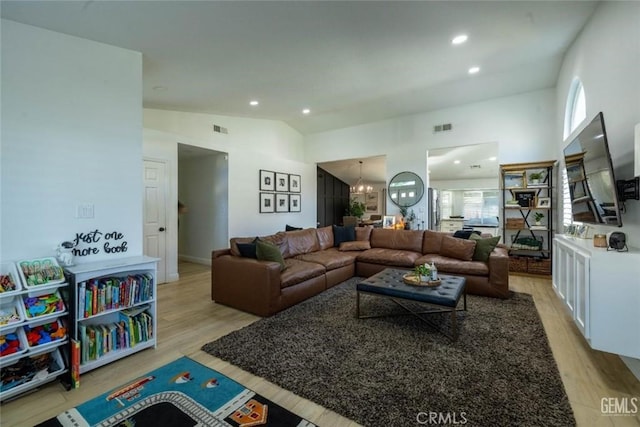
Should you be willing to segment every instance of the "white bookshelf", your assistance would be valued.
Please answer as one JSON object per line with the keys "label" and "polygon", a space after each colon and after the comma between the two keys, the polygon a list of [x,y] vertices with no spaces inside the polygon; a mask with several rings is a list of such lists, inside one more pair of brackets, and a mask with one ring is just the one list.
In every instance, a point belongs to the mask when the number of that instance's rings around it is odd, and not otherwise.
{"label": "white bookshelf", "polygon": [[[81,342],[81,361],[78,373],[84,373],[148,348],[155,348],[157,344],[157,258],[137,256],[76,265],[65,269],[70,283],[70,300],[71,336],[76,340]],[[149,328],[145,328],[146,336],[143,340],[130,338],[129,344],[119,348],[120,337],[115,329],[122,320],[124,312],[133,311],[144,313],[144,319],[151,319]],[[88,289],[95,288],[105,289],[104,293],[112,297],[104,296],[101,303],[91,304],[87,310]],[[92,330],[95,338],[102,337],[100,347],[90,351],[89,334]],[[100,302],[100,291],[96,290],[95,294]],[[127,289],[127,298],[124,295],[123,289]],[[131,336],[134,330],[126,330]],[[106,335],[111,337],[104,341]],[[131,277],[131,283],[126,281]],[[118,298],[117,304],[113,298]],[[117,283],[122,283],[118,288]]]}

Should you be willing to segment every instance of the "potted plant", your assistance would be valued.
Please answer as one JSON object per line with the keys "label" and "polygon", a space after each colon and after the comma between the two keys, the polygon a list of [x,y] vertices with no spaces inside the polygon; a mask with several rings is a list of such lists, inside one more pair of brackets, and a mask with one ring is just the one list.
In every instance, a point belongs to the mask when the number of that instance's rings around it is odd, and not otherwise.
{"label": "potted plant", "polygon": [[354,216],[360,219],[364,214],[366,210],[366,206],[363,202],[359,202],[358,200],[354,198],[350,202],[347,212],[349,216]]}
{"label": "potted plant", "polygon": [[529,174],[529,178],[531,182],[531,184],[539,184],[541,179],[543,179],[544,173],[541,171],[537,172],[533,172]]}
{"label": "potted plant", "polygon": [[535,225],[540,225],[540,221],[544,218],[544,214],[540,212],[535,212],[534,215]]}
{"label": "potted plant", "polygon": [[430,280],[431,278],[431,271],[430,267],[426,264],[420,264],[414,268],[414,274],[418,277],[421,282],[426,282]]}
{"label": "potted plant", "polygon": [[408,213],[404,214],[407,216],[404,216],[405,225],[405,229],[412,229],[412,224],[416,217],[415,213],[413,209],[411,209]]}

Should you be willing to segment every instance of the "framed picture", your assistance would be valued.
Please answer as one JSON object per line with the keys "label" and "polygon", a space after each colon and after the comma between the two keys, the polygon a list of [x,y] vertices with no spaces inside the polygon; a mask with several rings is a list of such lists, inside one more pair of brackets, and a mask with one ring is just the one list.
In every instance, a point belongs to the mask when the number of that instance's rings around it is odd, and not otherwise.
{"label": "framed picture", "polygon": [[260,170],[259,173],[260,180],[259,191],[275,191],[275,172],[271,171],[264,170]]}
{"label": "framed picture", "polygon": [[289,175],[285,173],[277,173],[275,174],[276,186],[276,191],[281,192],[288,192],[289,190]]}
{"label": "framed picture", "polygon": [[383,218],[383,228],[394,228],[395,224],[395,216],[386,216],[386,214]]}
{"label": "framed picture", "polygon": [[262,213],[273,213],[275,210],[275,193],[260,193],[259,196],[260,207],[259,212]]}
{"label": "framed picture", "polygon": [[537,208],[550,208],[550,198],[548,197],[538,197],[536,205]]}
{"label": "framed picture", "polygon": [[536,190],[513,190],[514,198],[518,203],[519,207],[535,207],[535,202]]}
{"label": "framed picture", "polygon": [[514,171],[512,172],[504,172],[504,188],[524,188],[524,181],[525,171]]}
{"label": "framed picture", "polygon": [[289,211],[292,212],[301,212],[301,195],[299,194],[292,194],[290,195],[289,196]]}
{"label": "framed picture", "polygon": [[372,192],[366,194],[365,200],[366,212],[371,213],[378,213],[379,209],[378,200],[379,200],[378,196],[378,192]]}
{"label": "framed picture", "polygon": [[301,191],[301,179],[300,175],[290,174],[289,175],[289,191],[292,192],[300,193]]}
{"label": "framed picture", "polygon": [[289,210],[289,195],[287,194],[282,194],[276,193],[275,196],[275,211],[278,212],[288,212]]}

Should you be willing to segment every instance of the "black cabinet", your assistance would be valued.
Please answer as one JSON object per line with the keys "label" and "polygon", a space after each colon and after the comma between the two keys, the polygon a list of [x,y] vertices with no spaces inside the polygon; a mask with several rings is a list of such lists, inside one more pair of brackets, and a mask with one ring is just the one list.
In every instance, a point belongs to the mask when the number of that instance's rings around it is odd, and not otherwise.
{"label": "black cabinet", "polygon": [[340,224],[347,208],[349,204],[349,185],[319,167],[317,169],[317,226],[322,227],[335,224]]}

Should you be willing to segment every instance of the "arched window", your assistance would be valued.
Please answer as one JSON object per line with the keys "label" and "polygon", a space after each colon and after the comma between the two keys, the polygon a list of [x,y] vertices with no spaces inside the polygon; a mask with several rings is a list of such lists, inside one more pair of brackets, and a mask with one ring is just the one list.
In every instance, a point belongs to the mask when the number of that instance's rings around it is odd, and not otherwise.
{"label": "arched window", "polygon": [[565,140],[586,118],[586,101],[584,88],[580,79],[574,78],[570,88],[565,109],[564,138]]}
{"label": "arched window", "polygon": [[[584,88],[579,78],[574,78],[570,87],[565,110],[564,131],[564,141],[586,118],[586,100]],[[572,221],[572,212],[566,168],[562,170],[563,199],[563,225],[569,225]]]}

